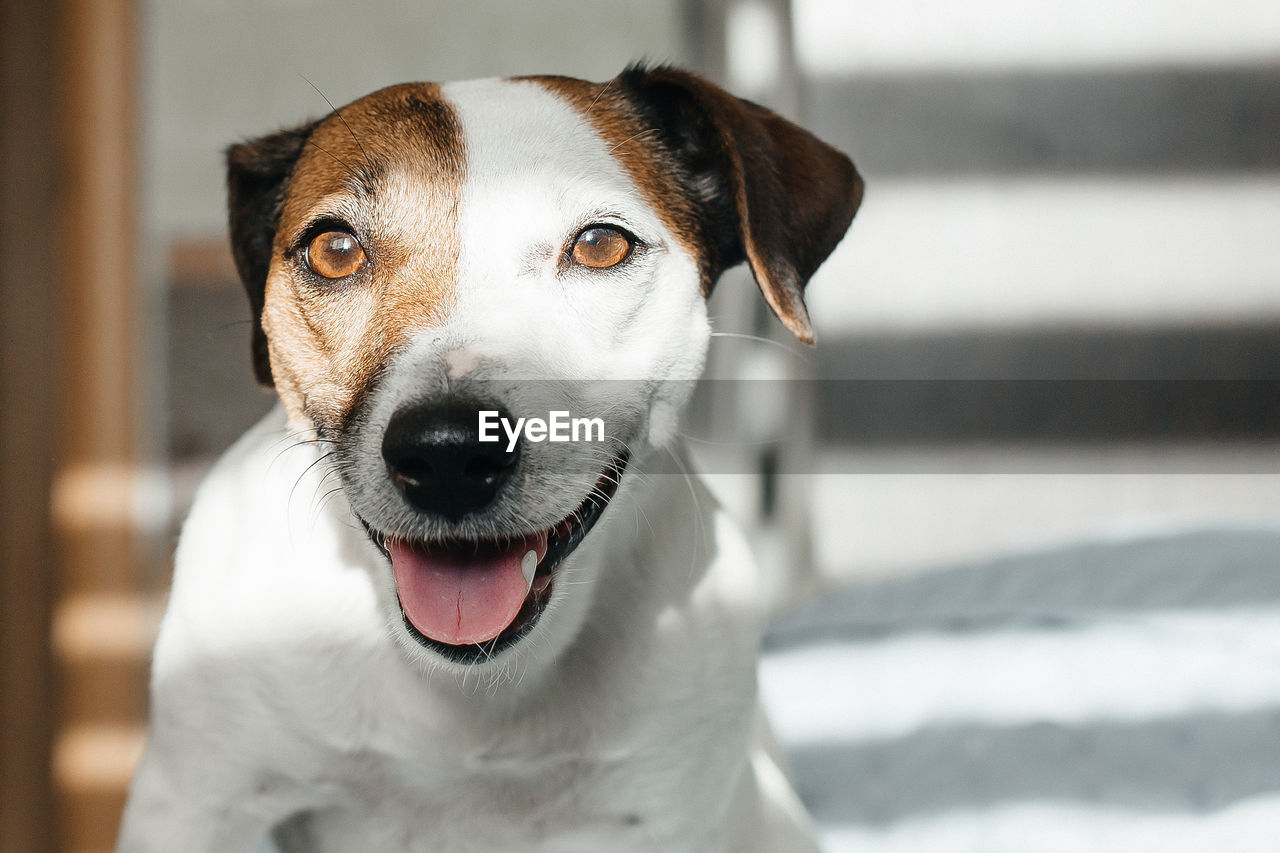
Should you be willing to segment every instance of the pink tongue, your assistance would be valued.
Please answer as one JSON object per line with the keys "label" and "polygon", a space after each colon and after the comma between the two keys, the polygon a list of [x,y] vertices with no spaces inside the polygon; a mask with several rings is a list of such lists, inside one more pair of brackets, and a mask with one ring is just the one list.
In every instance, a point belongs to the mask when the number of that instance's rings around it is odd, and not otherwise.
{"label": "pink tongue", "polygon": [[393,540],[388,545],[400,602],[406,616],[417,630],[429,638],[450,645],[462,645],[486,642],[495,638],[511,625],[521,610],[529,589],[522,571],[522,559],[532,549],[540,562],[547,550],[547,533],[526,536],[505,547],[485,545],[478,551],[475,545],[466,542],[454,547],[427,548]]}

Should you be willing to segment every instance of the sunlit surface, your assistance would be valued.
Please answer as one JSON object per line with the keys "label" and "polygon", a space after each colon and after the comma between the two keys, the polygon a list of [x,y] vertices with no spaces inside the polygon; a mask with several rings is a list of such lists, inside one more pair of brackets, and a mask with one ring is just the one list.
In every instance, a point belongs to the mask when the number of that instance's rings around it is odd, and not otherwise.
{"label": "sunlit surface", "polygon": [[1170,177],[1157,179],[1115,178],[971,179],[870,182],[866,203],[851,232],[810,286],[810,308],[820,333],[833,330],[1097,322],[1209,322],[1280,315],[1280,177],[1205,178]]}
{"label": "sunlit surface", "polygon": [[796,37],[801,68],[815,74],[996,67],[1054,67],[1215,64],[1280,60],[1280,6],[1270,0],[1161,0],[1073,0],[1051,3],[1031,3],[1009,0],[958,3],[947,0],[794,0]]}

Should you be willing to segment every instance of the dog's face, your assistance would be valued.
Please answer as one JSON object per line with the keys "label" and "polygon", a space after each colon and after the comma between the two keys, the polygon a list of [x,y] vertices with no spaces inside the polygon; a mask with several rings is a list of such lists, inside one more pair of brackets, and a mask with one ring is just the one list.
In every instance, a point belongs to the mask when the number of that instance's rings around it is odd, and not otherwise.
{"label": "dog's face", "polygon": [[[861,197],[861,184],[848,159],[796,127],[683,71],[632,69],[605,85],[560,78],[401,85],[371,94],[310,125],[231,148],[229,179],[233,250],[255,314],[255,369],[279,393],[295,431],[324,443],[349,503],[387,560],[387,599],[406,645],[462,667],[493,662],[537,628],[548,606],[575,592],[554,582],[626,478],[628,461],[669,440],[689,383],[702,370],[709,334],[704,298],[723,269],[746,259],[776,315],[803,340],[812,340],[801,288],[845,232]],[[562,411],[566,436],[584,419],[581,442],[510,436],[517,418],[549,420]],[[539,628],[565,641],[572,625]],[[487,417],[497,441],[482,441],[481,417]]]}

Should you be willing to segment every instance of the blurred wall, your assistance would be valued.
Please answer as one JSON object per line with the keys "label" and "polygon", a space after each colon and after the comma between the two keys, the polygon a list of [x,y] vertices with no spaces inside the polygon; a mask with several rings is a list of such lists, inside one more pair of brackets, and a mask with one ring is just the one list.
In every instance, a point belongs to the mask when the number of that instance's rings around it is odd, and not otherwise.
{"label": "blurred wall", "polygon": [[1280,3],[1251,0],[1073,0],[1049,5],[1005,0],[793,0],[795,48],[808,126],[852,154],[867,179],[867,198],[850,234],[809,286],[809,307],[818,333],[816,421],[826,478],[815,478],[817,551],[824,575],[832,579],[931,568],[1139,525],[1272,524],[1280,515],[1275,439],[1280,430],[1280,251]]}

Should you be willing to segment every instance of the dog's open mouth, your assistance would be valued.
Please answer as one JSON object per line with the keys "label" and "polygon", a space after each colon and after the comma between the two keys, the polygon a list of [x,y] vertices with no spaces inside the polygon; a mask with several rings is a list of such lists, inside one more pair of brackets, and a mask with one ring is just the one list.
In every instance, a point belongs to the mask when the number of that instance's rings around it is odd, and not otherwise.
{"label": "dog's open mouth", "polygon": [[615,494],[627,460],[619,457],[606,468],[578,509],[551,527],[533,533],[485,540],[418,541],[379,534],[370,528],[370,536],[391,562],[401,612],[408,631],[421,643],[457,663],[475,663],[486,660],[522,639],[536,624],[551,597],[558,566],[578,547]]}

